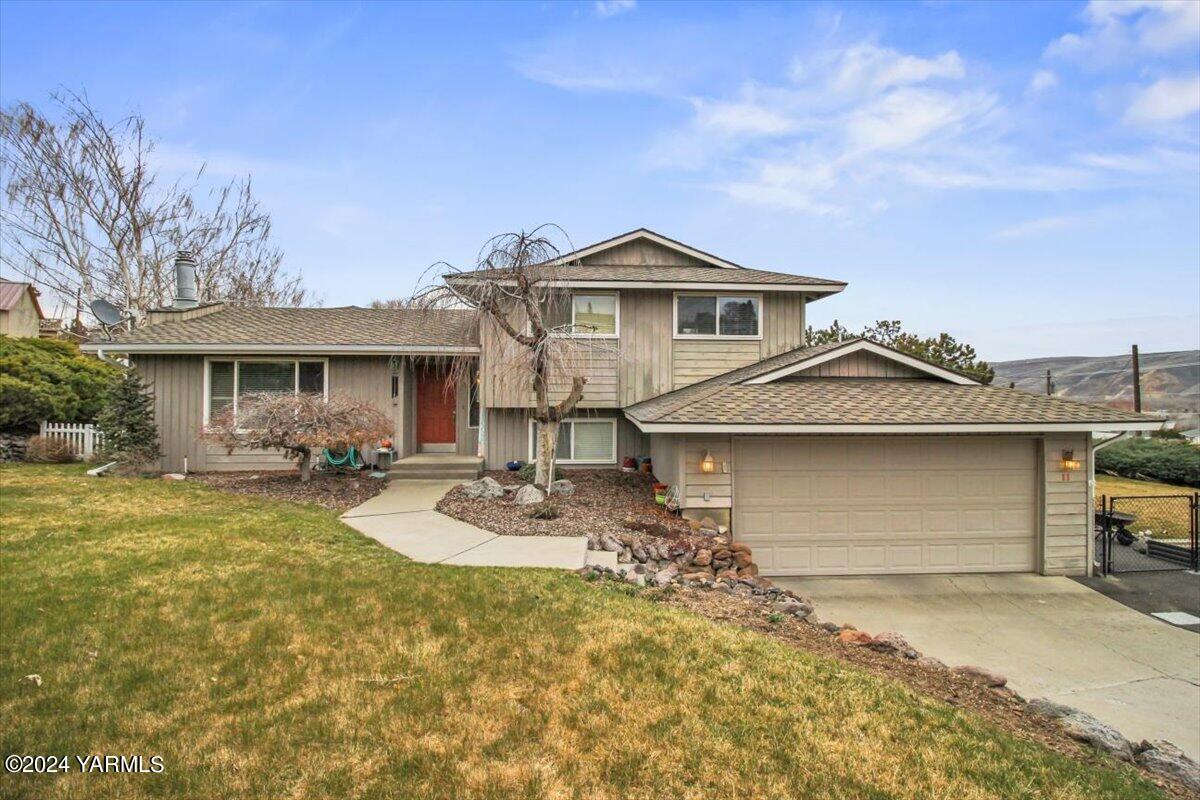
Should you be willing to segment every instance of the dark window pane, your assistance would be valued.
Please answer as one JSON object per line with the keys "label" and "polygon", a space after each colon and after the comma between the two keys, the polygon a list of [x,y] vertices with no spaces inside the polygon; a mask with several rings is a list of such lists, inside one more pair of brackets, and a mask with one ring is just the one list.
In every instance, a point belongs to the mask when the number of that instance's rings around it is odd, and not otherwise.
{"label": "dark window pane", "polygon": [[472,366],[468,374],[469,382],[469,397],[468,426],[474,428],[479,427],[480,414],[479,391],[479,375],[477,366]]}
{"label": "dark window pane", "polygon": [[214,419],[223,411],[232,404],[234,395],[234,362],[215,362],[210,362],[209,399],[209,419]]}
{"label": "dark window pane", "polygon": [[240,361],[238,365],[238,391],[239,399],[251,394],[270,394],[295,393],[295,362],[288,361],[282,362],[258,362]]}
{"label": "dark window pane", "polygon": [[[556,460],[570,460],[572,450],[571,446],[572,428],[572,422],[562,422],[559,426],[555,455]],[[533,428],[534,434],[532,459],[536,461],[539,449],[538,442],[538,433],[541,425],[535,422]]]}
{"label": "dark window pane", "polygon": [[324,394],[324,362],[299,362],[299,391],[303,393]]}
{"label": "dark window pane", "polygon": [[678,307],[677,312],[677,333],[682,334],[716,334],[716,296],[694,296],[682,295],[677,298]]}
{"label": "dark window pane", "polygon": [[720,302],[720,334],[731,336],[753,336],[758,335],[758,298],[750,297],[721,297]]}

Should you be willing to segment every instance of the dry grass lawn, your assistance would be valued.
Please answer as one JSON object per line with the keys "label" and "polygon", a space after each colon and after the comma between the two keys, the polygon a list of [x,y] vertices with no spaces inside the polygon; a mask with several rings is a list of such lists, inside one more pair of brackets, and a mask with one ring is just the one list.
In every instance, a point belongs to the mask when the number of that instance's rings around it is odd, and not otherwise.
{"label": "dry grass lawn", "polygon": [[[566,573],[426,566],[411,562],[342,526],[330,510],[224,494],[194,483],[84,477],[79,466],[0,468],[0,624],[0,743],[4,754],[137,754],[164,758],[162,775],[0,776],[0,795],[7,797],[534,798],[748,797],[761,798],[1153,798],[1159,793],[1127,767],[1092,768],[1011,736],[964,712],[837,661],[619,592],[601,591]],[[20,682],[31,672],[44,678],[40,688]]]}

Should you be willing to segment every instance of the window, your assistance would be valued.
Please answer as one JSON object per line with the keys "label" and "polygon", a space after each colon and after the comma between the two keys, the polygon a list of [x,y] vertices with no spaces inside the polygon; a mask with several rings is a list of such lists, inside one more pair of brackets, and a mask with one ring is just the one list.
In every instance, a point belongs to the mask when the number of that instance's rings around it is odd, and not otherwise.
{"label": "window", "polygon": [[755,338],[761,337],[760,295],[676,294],[676,338],[742,337]]}
{"label": "window", "polygon": [[326,365],[325,360],[271,359],[229,359],[207,361],[205,412],[206,423],[230,407],[237,413],[238,401],[252,394],[291,393],[327,394]]}
{"label": "window", "polygon": [[[564,421],[560,424],[558,439],[556,445],[556,460],[560,463],[616,463],[616,419],[573,419]],[[536,461],[538,423],[530,422],[530,461]]]}
{"label": "window", "polygon": [[579,292],[568,295],[564,293],[555,297],[553,302],[545,301],[542,306],[543,322],[549,329],[571,325],[575,335],[580,336],[607,337],[611,338],[619,336],[619,294],[615,292]]}
{"label": "window", "polygon": [[616,294],[593,294],[572,294],[572,321],[577,332],[585,335],[602,336],[617,336],[617,307],[618,299]]}

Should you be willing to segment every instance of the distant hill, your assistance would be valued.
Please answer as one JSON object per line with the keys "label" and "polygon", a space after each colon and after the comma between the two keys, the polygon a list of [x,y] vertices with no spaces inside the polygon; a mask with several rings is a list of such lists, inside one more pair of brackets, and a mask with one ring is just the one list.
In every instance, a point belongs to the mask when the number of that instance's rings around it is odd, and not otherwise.
{"label": "distant hill", "polygon": [[[1131,355],[1125,354],[1118,356],[1092,357],[1052,357],[992,363],[996,375],[994,383],[1000,387],[1014,381],[1018,388],[1038,394],[1044,393],[1046,369],[1050,369],[1056,395],[1079,400],[1096,402],[1115,407],[1132,409],[1133,400]],[[1172,416],[1200,411],[1200,350],[1157,353],[1142,353],[1140,358],[1143,410],[1175,412]]]}

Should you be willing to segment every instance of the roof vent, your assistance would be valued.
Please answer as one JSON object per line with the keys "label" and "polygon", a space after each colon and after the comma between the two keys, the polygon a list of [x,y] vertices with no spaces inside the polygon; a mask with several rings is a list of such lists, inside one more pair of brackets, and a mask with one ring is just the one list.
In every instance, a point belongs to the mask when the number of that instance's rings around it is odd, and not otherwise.
{"label": "roof vent", "polygon": [[176,255],[174,264],[176,280],[176,295],[173,302],[173,309],[189,309],[198,306],[196,288],[196,264],[190,251],[180,250]]}

